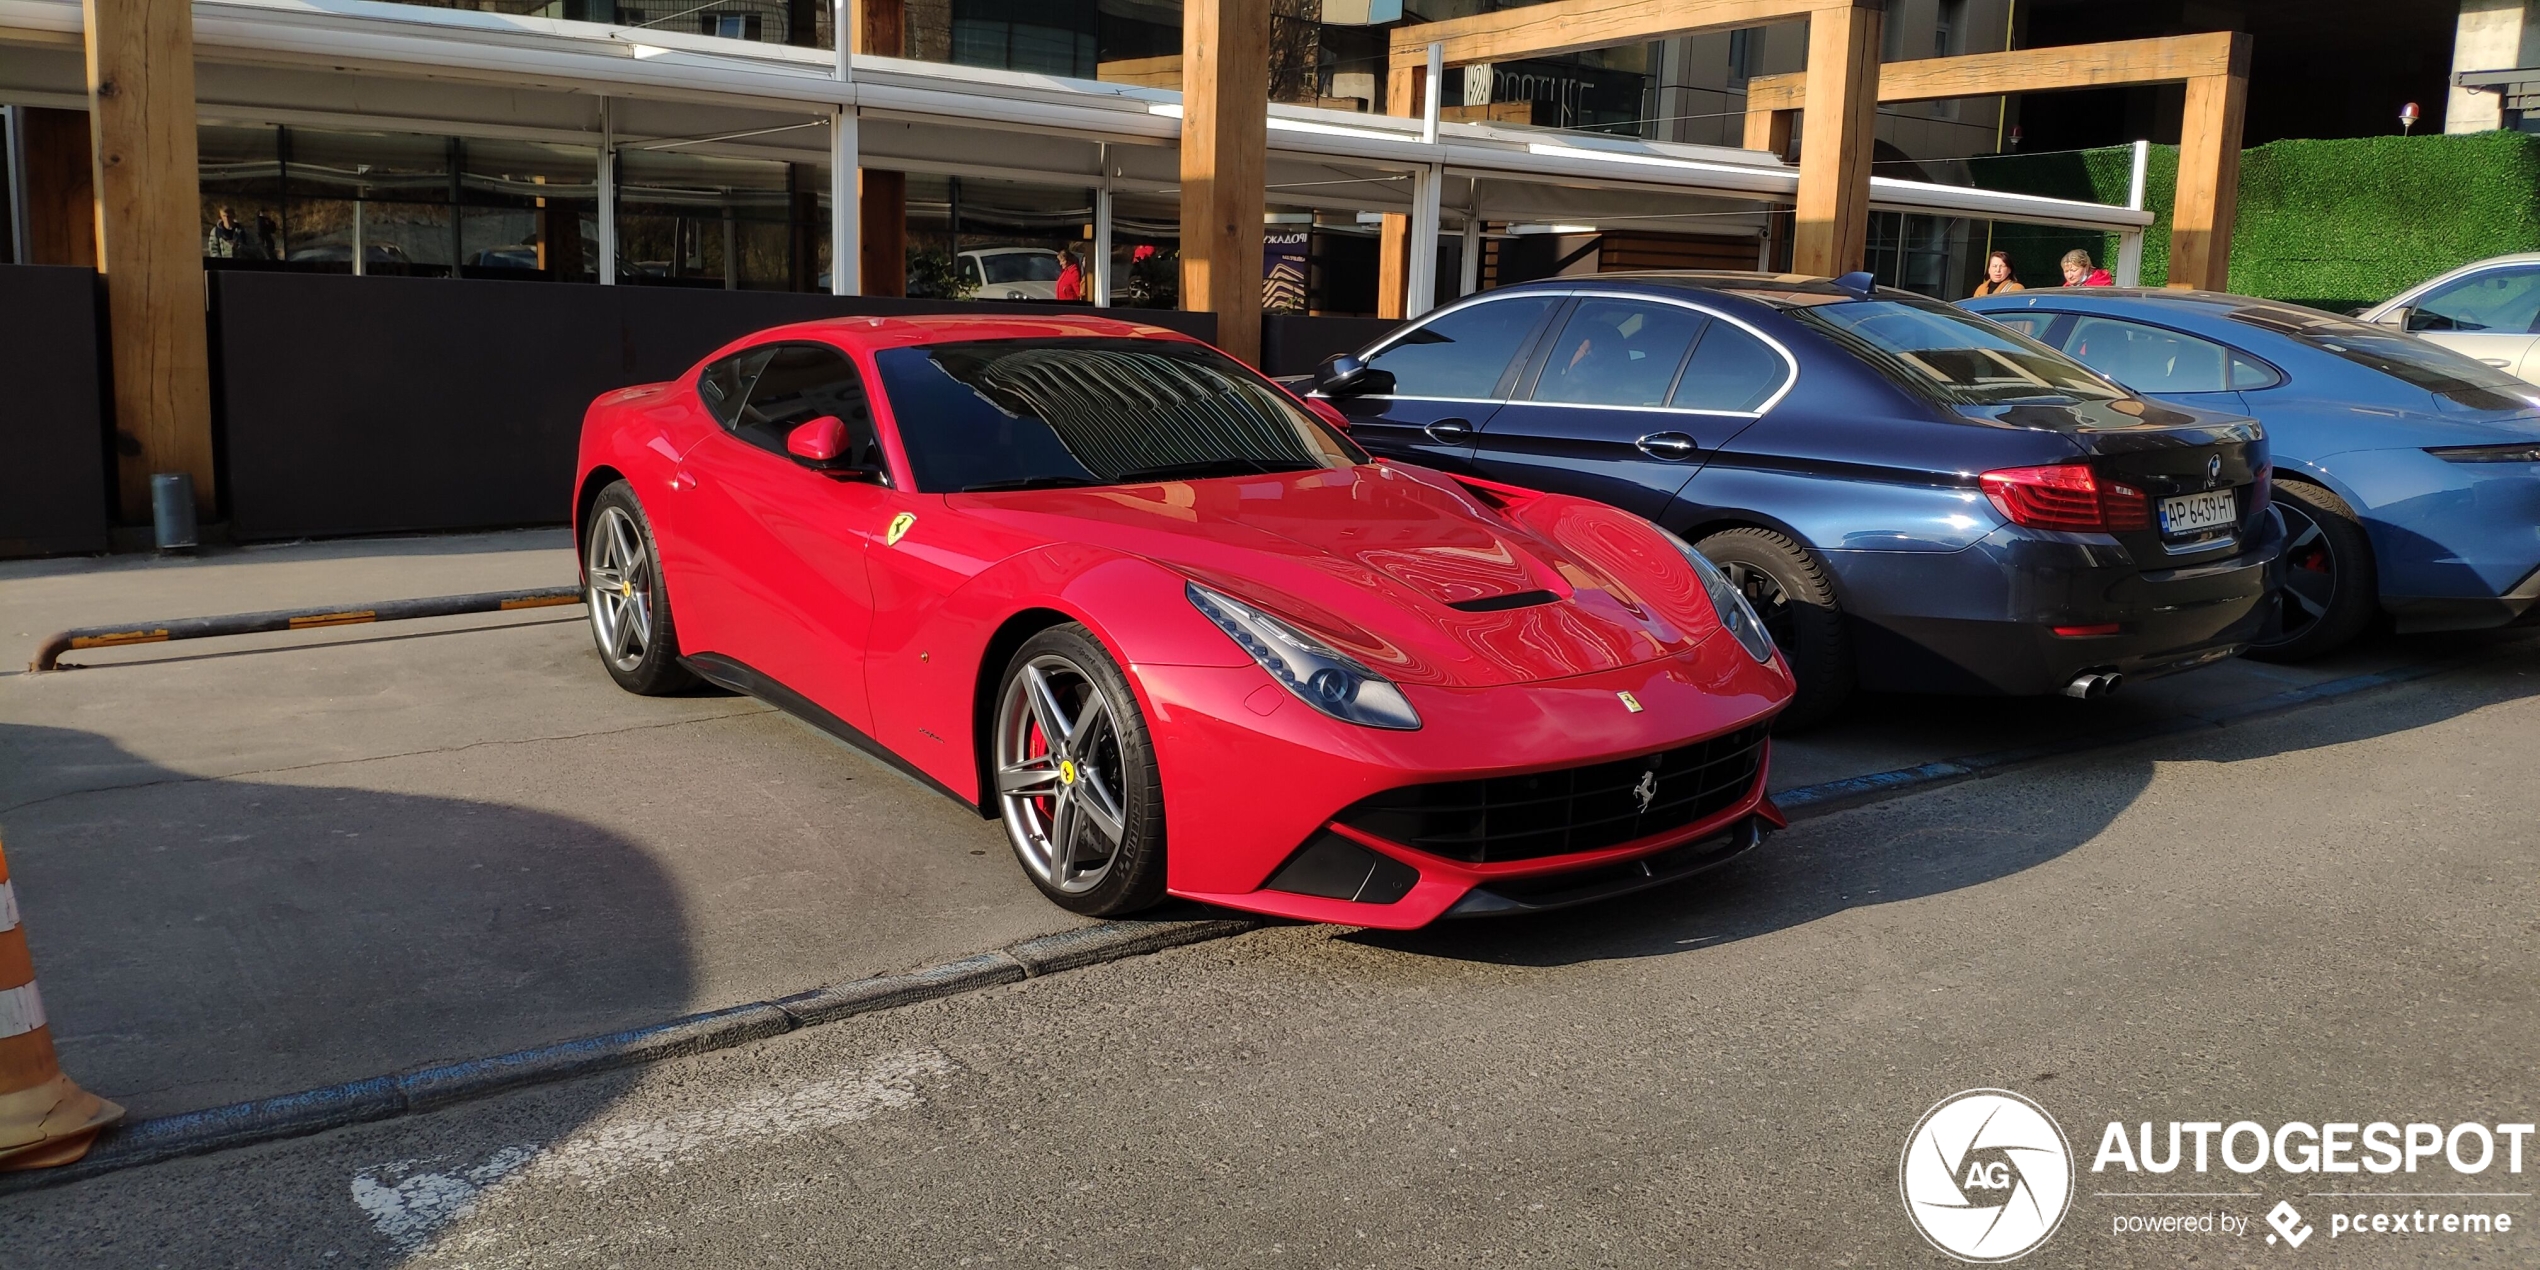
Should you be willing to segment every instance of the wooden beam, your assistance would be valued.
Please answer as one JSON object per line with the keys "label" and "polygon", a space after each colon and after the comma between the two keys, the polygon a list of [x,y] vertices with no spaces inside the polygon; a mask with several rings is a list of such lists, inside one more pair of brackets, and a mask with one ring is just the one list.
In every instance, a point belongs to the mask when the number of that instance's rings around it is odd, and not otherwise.
{"label": "wooden beam", "polygon": [[191,475],[200,513],[209,517],[215,506],[194,68],[190,5],[184,0],[83,0],[96,208],[97,261],[106,281],[115,428],[138,443],[138,452],[120,458],[121,513],[128,522],[149,520],[151,474],[176,471]]}
{"label": "wooden beam", "polygon": [[[906,254],[907,230],[906,176],[903,172],[861,168],[858,172],[858,293],[867,296],[905,297],[907,289]],[[905,0],[851,0],[852,52],[897,58],[905,55]]]}
{"label": "wooden beam", "polygon": [[1815,13],[1884,4],[1884,0],[1554,0],[1543,3],[1435,22],[1407,24],[1394,29],[1389,40],[1389,60],[1393,69],[1424,64],[1429,43],[1444,44],[1446,66],[1537,57],[1666,39],[1705,31],[1751,27],[1798,19]]}
{"label": "wooden beam", "polygon": [[1180,287],[1182,308],[1217,314],[1217,346],[1246,363],[1258,364],[1263,271],[1270,0],[1184,0],[1183,117],[1180,151]]}
{"label": "wooden beam", "polygon": [[[1410,216],[1387,213],[1380,220],[1376,317],[1398,321],[1408,315]],[[1397,117],[1418,116],[1425,89],[1426,67],[1424,43],[1421,61],[1410,66],[1389,67],[1386,89],[1385,113]]]}
{"label": "wooden beam", "polygon": [[1864,268],[1883,12],[1875,8],[1845,8],[1823,11],[1812,16],[1806,74],[1810,101],[1817,103],[1802,120],[1803,133],[1793,232],[1793,272],[1837,277]]}
{"label": "wooden beam", "polygon": [[[2072,89],[2185,82],[2203,76],[2230,74],[2236,56],[2245,67],[2247,34],[2217,33],[2029,49],[1884,63],[1881,69],[1876,98],[1882,104]],[[1759,112],[1804,109],[1808,97],[1805,73],[1755,77],[1748,84],[1746,106],[1750,118]]]}
{"label": "wooden beam", "polygon": [[2176,190],[2172,211],[2168,287],[2228,291],[2230,248],[2233,231],[2247,84],[2245,56],[2235,61],[2236,73],[2201,76],[2188,82]]}

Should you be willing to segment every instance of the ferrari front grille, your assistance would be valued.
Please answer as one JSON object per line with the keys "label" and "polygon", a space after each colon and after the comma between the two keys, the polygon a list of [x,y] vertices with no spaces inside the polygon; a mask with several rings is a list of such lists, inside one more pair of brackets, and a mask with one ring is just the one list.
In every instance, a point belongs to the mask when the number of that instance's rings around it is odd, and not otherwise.
{"label": "ferrari front grille", "polygon": [[1752,791],[1761,768],[1768,725],[1758,724],[1669,750],[1629,759],[1540,773],[1406,786],[1367,797],[1345,809],[1335,820],[1351,829],[1440,856],[1477,864],[1541,858],[1613,847],[1695,824],[1730,808]]}

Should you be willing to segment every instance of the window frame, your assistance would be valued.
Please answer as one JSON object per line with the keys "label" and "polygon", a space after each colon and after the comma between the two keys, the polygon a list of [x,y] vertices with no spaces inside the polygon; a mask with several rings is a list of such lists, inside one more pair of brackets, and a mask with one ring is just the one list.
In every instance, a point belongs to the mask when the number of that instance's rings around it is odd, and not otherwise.
{"label": "window frame", "polygon": [[[808,348],[836,357],[853,376],[864,404],[862,426],[865,436],[862,440],[879,461],[875,467],[875,478],[883,487],[894,487],[890,456],[874,381],[850,350],[825,341],[804,339],[780,339],[752,345],[706,362],[697,373],[699,399],[705,403],[701,386],[705,376],[717,365],[765,353],[770,362],[788,348]],[[716,422],[718,434],[756,453],[768,455],[800,468],[788,451],[763,445],[741,433],[740,411],[746,410],[768,367],[764,363],[744,387],[732,420],[727,421],[708,403],[708,416]],[[857,424],[842,418],[852,437]]]}
{"label": "window frame", "polygon": [[[1795,388],[1801,374],[1800,363],[1787,345],[1744,318],[1690,299],[1609,288],[1575,287],[1487,292],[1443,306],[1365,350],[1360,359],[1369,362],[1403,339],[1448,314],[1481,305],[1539,296],[1558,300],[1535,327],[1519,356],[1512,361],[1518,372],[1514,381],[1505,375],[1491,398],[1440,397],[1411,394],[1360,394],[1360,399],[1533,406],[1560,409],[1628,410],[1699,416],[1758,419],[1773,410]],[[1535,400],[1532,395],[1541,371],[1542,355],[1552,332],[1566,322],[1580,299],[1606,299],[1669,305],[1694,311],[1714,321],[1725,321],[1762,342],[1782,359],[1786,371],[1780,384],[1755,408],[1744,412],[1675,406],[1620,406]]]}
{"label": "window frame", "polygon": [[2526,330],[2516,331],[2482,327],[2476,330],[2464,330],[2457,328],[2419,328],[2413,324],[2426,301],[2439,294],[2486,281],[2497,276],[2521,272],[2540,275],[2540,262],[2525,261],[2485,266],[2449,279],[2439,279],[2425,286],[2401,306],[2408,310],[2408,319],[2402,333],[2412,335],[2466,335],[2523,336],[2540,335],[2540,315],[2536,315]]}
{"label": "window frame", "polygon": [[[1543,367],[1530,358],[1529,373],[1508,400],[1510,404],[1562,409],[1627,410],[1692,416],[1759,419],[1776,407],[1795,387],[1801,370],[1797,359],[1783,343],[1747,321],[1713,307],[1673,297],[1615,290],[1581,289],[1564,292],[1573,299],[1610,299],[1670,305],[1700,313],[1714,322],[1725,322],[1760,341],[1783,360],[1785,372],[1780,384],[1753,410],[1735,411],[1673,405],[1645,406],[1622,406],[1537,400],[1532,396]],[[1675,379],[1670,385],[1670,398],[1680,385],[1685,366],[1680,360]],[[1565,324],[1575,305],[1562,307],[1554,316]],[[1538,332],[1537,343],[1544,344],[1547,332]],[[1688,358],[1699,344],[1700,336],[1688,350]]]}
{"label": "window frame", "polygon": [[[2127,314],[2119,315],[2039,306],[2023,311],[2052,316],[2045,335],[2031,337],[2078,361],[2067,345],[2083,319],[2128,323],[2215,345],[2223,349],[2227,355],[2225,365],[2226,387],[2208,392],[2260,392],[2282,387],[2293,379],[2280,365],[2252,351],[2224,339]],[[2268,373],[2273,378],[2265,384],[2244,386],[2231,383],[2231,364],[2233,360],[2246,362]],[[1999,318],[1987,312],[1979,315],[2000,322]]]}
{"label": "window frame", "polygon": [[[1514,398],[1552,324],[1566,317],[1568,293],[1531,291],[1487,293],[1442,306],[1409,323],[1359,354],[1359,359],[1368,364],[1419,331],[1452,314],[1485,305],[1538,297],[1553,300],[1532,329],[1521,339],[1518,352],[1493,386],[1493,396],[1463,397],[1400,393],[1372,393],[1352,395],[1361,400],[1416,401],[1479,404],[1504,404]],[[1311,395],[1323,396],[1319,389]]]}

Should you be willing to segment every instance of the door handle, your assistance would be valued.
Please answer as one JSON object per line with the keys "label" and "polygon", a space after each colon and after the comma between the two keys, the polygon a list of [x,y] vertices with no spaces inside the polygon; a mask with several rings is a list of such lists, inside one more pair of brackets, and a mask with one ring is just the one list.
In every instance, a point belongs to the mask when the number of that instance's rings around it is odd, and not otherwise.
{"label": "door handle", "polygon": [[1680,432],[1662,431],[1640,437],[1634,443],[1635,447],[1650,457],[1670,461],[1680,461],[1694,457],[1698,452],[1698,444],[1690,436]]}
{"label": "door handle", "polygon": [[1458,418],[1447,418],[1435,421],[1425,426],[1423,430],[1432,441],[1442,444],[1453,445],[1469,440],[1474,432],[1468,421]]}
{"label": "door handle", "polygon": [[2511,365],[2511,359],[2499,358],[2479,358],[2483,363],[2493,367],[2503,368]]}
{"label": "door handle", "polygon": [[688,469],[681,467],[674,472],[671,483],[673,492],[697,488],[699,482],[693,473]]}

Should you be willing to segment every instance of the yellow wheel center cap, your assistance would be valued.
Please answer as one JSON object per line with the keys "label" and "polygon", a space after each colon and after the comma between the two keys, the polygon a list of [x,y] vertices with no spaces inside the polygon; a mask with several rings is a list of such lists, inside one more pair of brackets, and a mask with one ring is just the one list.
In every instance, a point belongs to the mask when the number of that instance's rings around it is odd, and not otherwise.
{"label": "yellow wheel center cap", "polygon": [[1072,761],[1063,760],[1059,766],[1059,773],[1063,784],[1072,784],[1076,779],[1076,769]]}
{"label": "yellow wheel center cap", "polygon": [[622,596],[631,597],[632,591],[631,582],[626,582],[622,581],[620,587]]}

